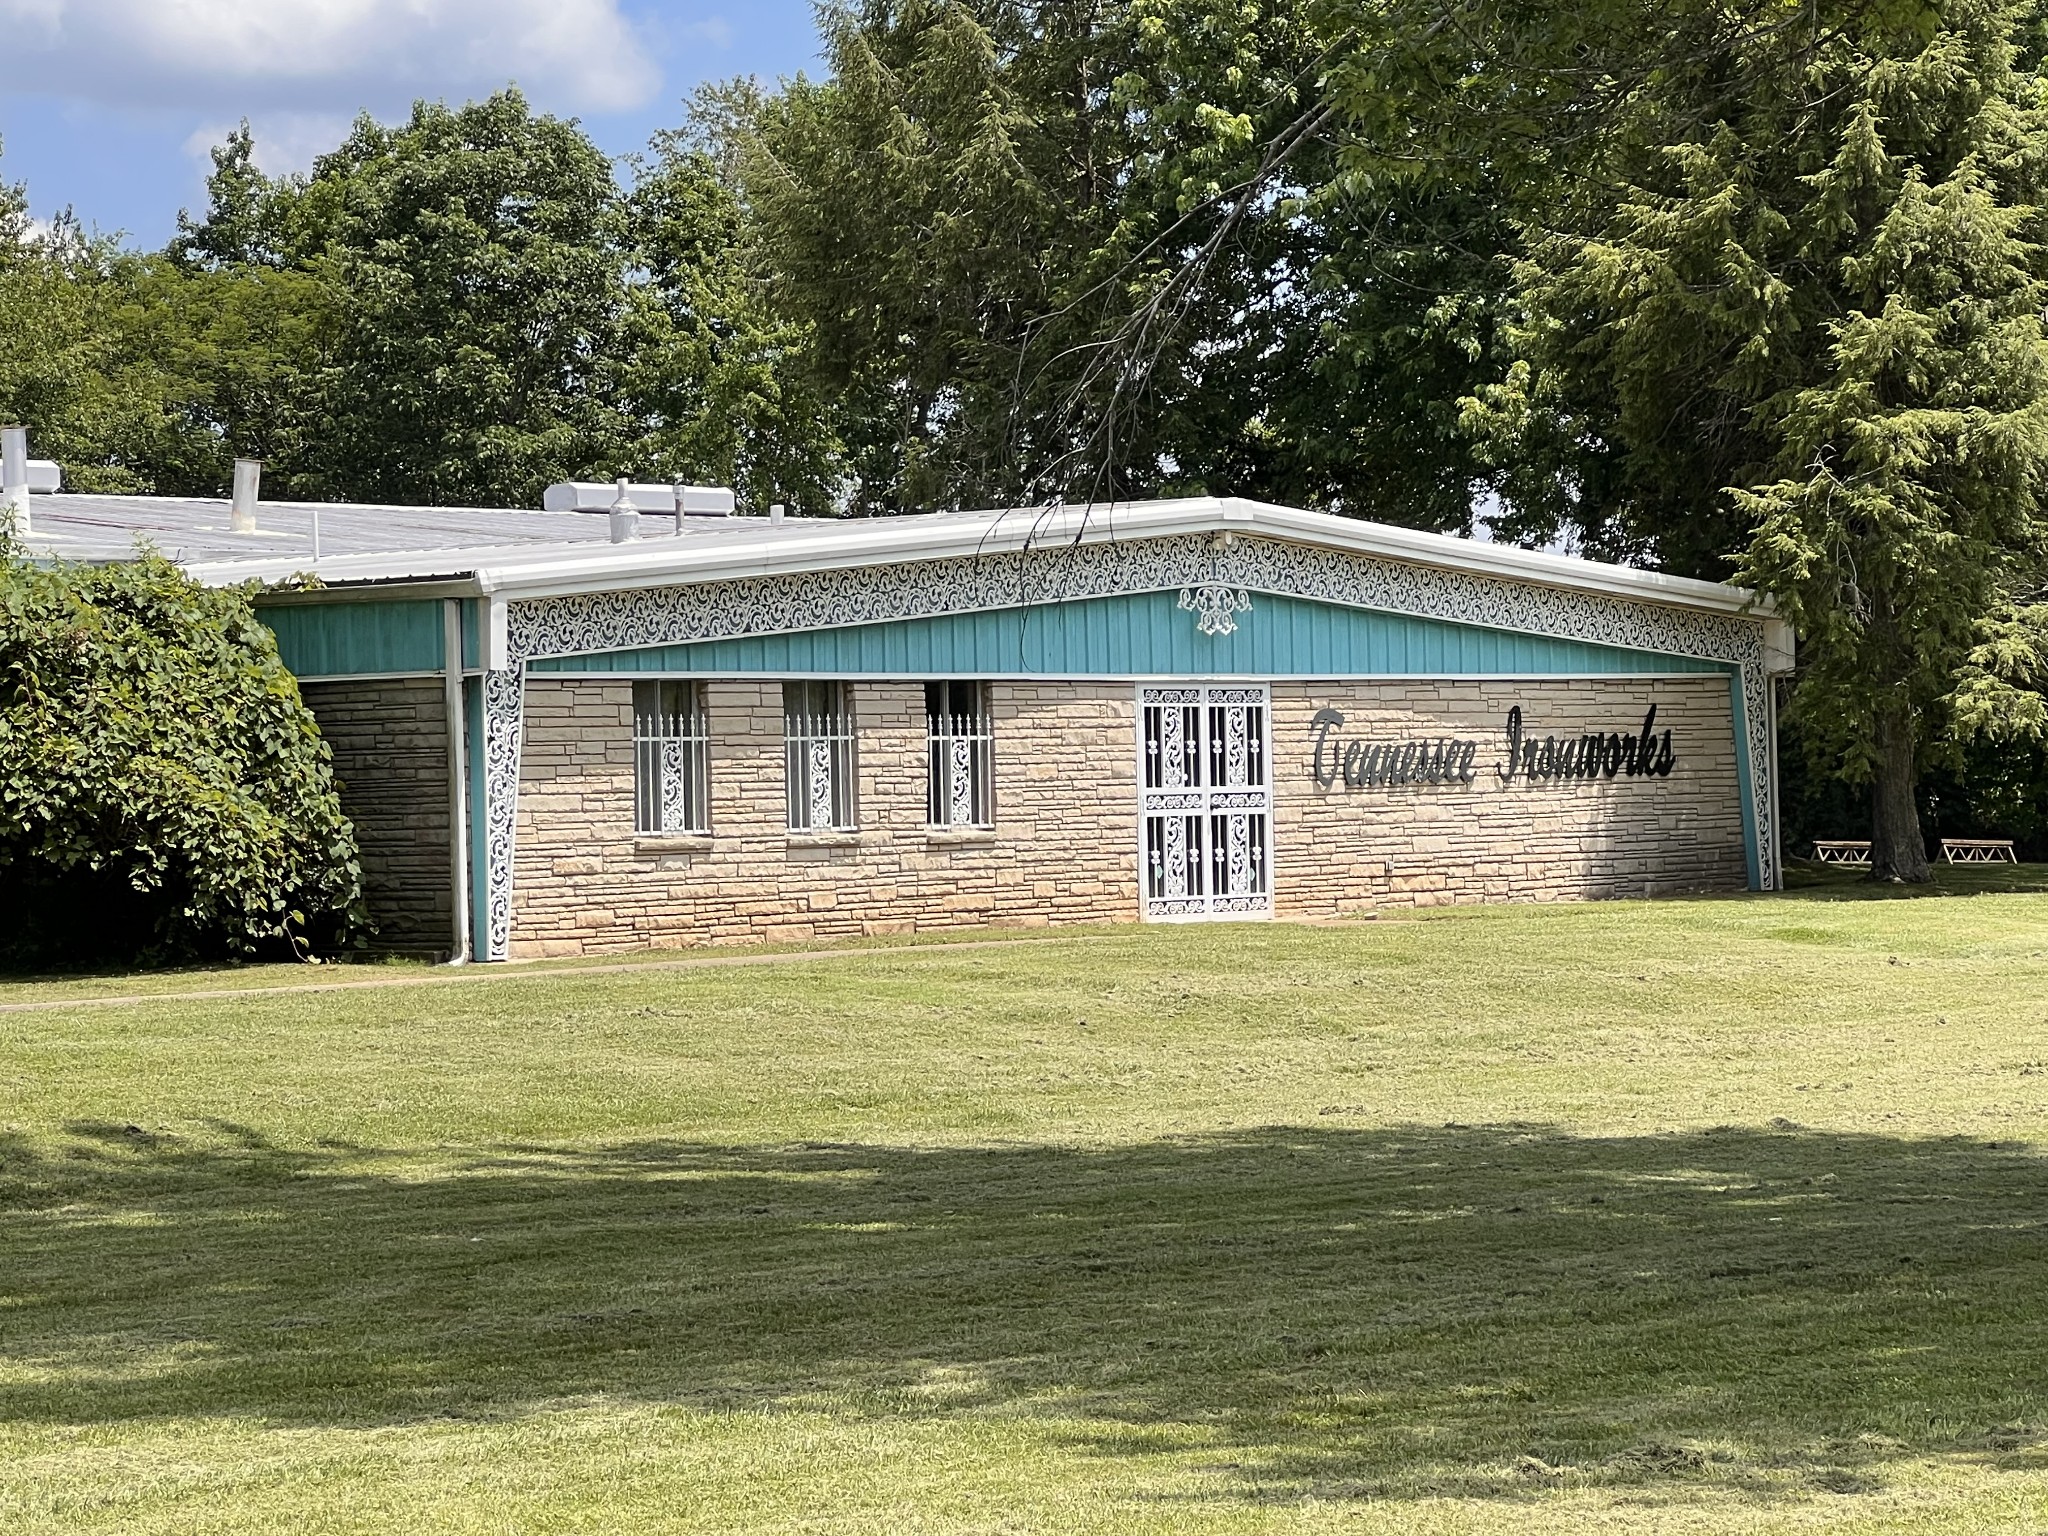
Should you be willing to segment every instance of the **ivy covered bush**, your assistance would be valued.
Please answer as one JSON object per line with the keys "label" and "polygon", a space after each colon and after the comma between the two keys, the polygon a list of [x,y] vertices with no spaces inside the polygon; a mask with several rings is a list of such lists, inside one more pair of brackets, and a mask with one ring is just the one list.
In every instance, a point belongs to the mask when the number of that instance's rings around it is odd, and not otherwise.
{"label": "ivy covered bush", "polygon": [[206,589],[154,553],[122,564],[38,566],[0,550],[0,962],[16,967],[308,952],[342,943],[360,914],[361,876],[352,826],[341,811],[327,747],[245,592]]}

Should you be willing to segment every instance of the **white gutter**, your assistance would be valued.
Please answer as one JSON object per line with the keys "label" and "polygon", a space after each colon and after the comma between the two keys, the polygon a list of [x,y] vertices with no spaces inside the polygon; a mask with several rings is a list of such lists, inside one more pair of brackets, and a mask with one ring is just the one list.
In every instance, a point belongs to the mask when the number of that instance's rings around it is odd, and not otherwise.
{"label": "white gutter", "polygon": [[[704,583],[782,574],[1109,542],[1113,540],[1227,532],[1268,537],[1433,567],[1458,569],[1520,582],[1761,618],[1775,611],[1771,598],[1748,589],[1237,499],[1193,498],[1113,506],[853,520],[786,521],[751,538],[664,539],[623,546],[604,544],[531,545],[327,558],[321,576],[330,585],[419,579],[432,575],[472,577],[478,590],[502,600]],[[195,578],[214,583],[289,577],[304,564],[290,559],[198,563],[187,568]]]}

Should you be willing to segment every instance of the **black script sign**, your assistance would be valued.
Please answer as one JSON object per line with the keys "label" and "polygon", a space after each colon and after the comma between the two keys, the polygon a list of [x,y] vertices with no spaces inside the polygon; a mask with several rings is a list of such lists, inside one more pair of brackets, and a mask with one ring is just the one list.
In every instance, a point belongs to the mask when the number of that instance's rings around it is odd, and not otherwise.
{"label": "black script sign", "polygon": [[1576,736],[1534,738],[1526,733],[1520,705],[1510,708],[1506,728],[1506,758],[1497,771],[1503,783],[1512,783],[1518,775],[1529,782],[1617,777],[1668,777],[1673,770],[1674,760],[1670,729],[1655,733],[1656,706],[1651,705],[1637,734],[1595,733]]}
{"label": "black script sign", "polygon": [[1329,789],[1341,776],[1346,789],[1385,785],[1471,783],[1478,741],[1443,738],[1409,742],[1371,743],[1354,739],[1347,742],[1330,742],[1330,732],[1346,723],[1343,713],[1326,707],[1311,717],[1315,740],[1312,770],[1316,784]]}

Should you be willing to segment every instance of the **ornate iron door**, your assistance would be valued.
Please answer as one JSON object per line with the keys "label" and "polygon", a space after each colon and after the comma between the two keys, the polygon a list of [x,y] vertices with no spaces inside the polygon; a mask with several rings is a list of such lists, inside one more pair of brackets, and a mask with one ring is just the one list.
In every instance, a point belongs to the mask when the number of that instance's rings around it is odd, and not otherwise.
{"label": "ornate iron door", "polygon": [[1264,916],[1271,914],[1271,792],[1269,766],[1269,688],[1262,684],[1196,685],[1144,685],[1138,687],[1142,914],[1150,920]]}

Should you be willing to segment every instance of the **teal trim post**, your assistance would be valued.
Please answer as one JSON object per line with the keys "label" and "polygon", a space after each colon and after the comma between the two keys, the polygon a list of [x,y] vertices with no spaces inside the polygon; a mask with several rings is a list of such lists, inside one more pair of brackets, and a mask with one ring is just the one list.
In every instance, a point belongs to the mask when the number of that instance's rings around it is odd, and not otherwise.
{"label": "teal trim post", "polygon": [[485,768],[485,737],[481,677],[468,677],[463,680],[463,703],[467,780],[469,910],[472,959],[489,959],[488,864]]}
{"label": "teal trim post", "polygon": [[1737,798],[1741,813],[1748,887],[1752,890],[1763,890],[1759,841],[1758,808],[1755,804],[1742,673],[1739,669],[1729,673],[1731,716],[1737,775]]}

